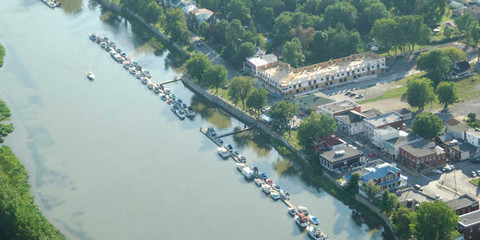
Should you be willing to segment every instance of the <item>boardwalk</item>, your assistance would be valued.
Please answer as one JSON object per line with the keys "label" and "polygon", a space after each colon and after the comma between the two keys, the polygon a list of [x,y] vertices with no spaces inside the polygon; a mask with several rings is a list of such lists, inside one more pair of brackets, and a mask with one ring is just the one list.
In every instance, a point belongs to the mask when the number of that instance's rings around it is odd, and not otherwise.
{"label": "boardwalk", "polygon": [[248,131],[253,130],[253,126],[251,127],[247,127],[243,129],[241,129],[237,131],[235,131],[228,133],[217,136],[217,138],[222,138],[224,137],[233,135]]}

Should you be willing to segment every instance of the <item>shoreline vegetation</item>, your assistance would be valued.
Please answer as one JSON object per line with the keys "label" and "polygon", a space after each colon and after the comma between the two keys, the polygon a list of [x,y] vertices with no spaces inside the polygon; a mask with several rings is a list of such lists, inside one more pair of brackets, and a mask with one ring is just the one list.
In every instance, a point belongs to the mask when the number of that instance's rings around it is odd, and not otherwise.
{"label": "shoreline vegetation", "polygon": [[[34,202],[34,198],[31,192],[31,187],[28,181],[28,174],[24,167],[8,146],[0,146],[0,239],[17,239],[21,240],[25,239],[54,240],[66,238],[43,216],[38,207]],[[10,112],[6,104],[0,98],[0,145],[3,141],[2,137],[5,137],[13,131],[13,124],[10,123],[6,124],[4,122],[9,120],[10,116]],[[0,68],[3,64],[3,58],[5,54],[5,49],[0,44]]]}

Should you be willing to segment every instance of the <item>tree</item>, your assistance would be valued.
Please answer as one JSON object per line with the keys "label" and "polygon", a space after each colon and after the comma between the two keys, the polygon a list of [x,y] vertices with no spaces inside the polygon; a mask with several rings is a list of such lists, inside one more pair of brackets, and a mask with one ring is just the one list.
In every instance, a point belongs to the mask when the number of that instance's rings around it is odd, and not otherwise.
{"label": "tree", "polygon": [[357,17],[357,9],[350,3],[346,1],[341,1],[329,6],[325,10],[324,19],[326,23],[330,26],[334,26],[338,23],[343,23],[348,29],[352,29],[356,25]]}
{"label": "tree", "polygon": [[448,104],[453,104],[457,99],[456,93],[455,91],[454,84],[451,82],[440,82],[440,83],[437,87],[436,91],[438,96],[438,101],[443,104],[444,104],[444,109],[448,108]]}
{"label": "tree", "polygon": [[458,17],[454,20],[457,26],[460,33],[465,34],[469,31],[473,23],[476,21],[474,17],[473,17],[469,14],[464,14]]}
{"label": "tree", "polygon": [[256,51],[256,49],[255,45],[250,42],[245,42],[241,43],[236,54],[236,64],[239,65],[240,65],[245,61],[246,57],[249,57],[255,55]]}
{"label": "tree", "polygon": [[410,238],[412,234],[410,226],[412,223],[412,221],[415,216],[408,208],[401,206],[392,213],[391,219],[394,235],[401,239],[410,239]]}
{"label": "tree", "polygon": [[250,77],[240,76],[232,79],[230,83],[228,94],[232,100],[236,103],[239,101],[241,101],[243,107],[246,108],[245,103],[248,96],[253,89],[253,85],[254,79]]}
{"label": "tree", "polygon": [[408,81],[406,95],[406,99],[410,106],[415,107],[422,111],[427,103],[432,102],[435,98],[433,88],[430,80],[426,78],[416,79],[416,78]]}
{"label": "tree", "polygon": [[301,66],[305,60],[305,57],[302,52],[302,48],[300,40],[298,38],[294,38],[290,41],[288,41],[284,44],[283,49],[283,56],[286,62],[290,64],[291,66],[296,67]]}
{"label": "tree", "polygon": [[207,56],[201,53],[197,53],[199,54],[196,54],[191,58],[186,61],[185,66],[186,69],[189,76],[198,80],[203,80],[202,76],[206,70],[212,66],[211,62],[210,61],[207,57]]}
{"label": "tree", "polygon": [[443,202],[437,200],[432,202],[422,202],[416,211],[415,223],[414,228],[414,234],[416,239],[423,240],[446,240],[453,239],[457,234],[455,227],[457,226],[460,219],[455,213],[448,205]]}
{"label": "tree", "polygon": [[185,18],[181,9],[168,8],[166,14],[166,31],[171,37],[174,41],[181,45],[187,45],[189,42],[190,37],[190,33],[188,30]]}
{"label": "tree", "polygon": [[480,27],[478,22],[476,21],[472,23],[467,32],[465,38],[466,36],[467,43],[473,47],[477,47],[477,45],[480,39]]}
{"label": "tree", "polygon": [[369,198],[374,199],[377,193],[378,193],[381,191],[381,187],[374,182],[372,178],[372,180],[370,180],[366,183],[364,184],[362,189]]}
{"label": "tree", "polygon": [[448,39],[450,39],[454,32],[454,29],[451,27],[445,27],[443,32],[444,36]]}
{"label": "tree", "polygon": [[388,191],[384,191],[383,195],[382,193],[382,198],[380,204],[380,209],[388,216],[391,214],[397,205],[398,204],[398,200],[397,196],[393,193],[391,193]]}
{"label": "tree", "polygon": [[319,114],[312,112],[310,116],[303,120],[298,128],[298,141],[300,145],[309,151],[313,150],[314,142],[316,139],[328,136],[333,133],[337,131],[337,125],[335,119],[331,115],[325,114]]}
{"label": "tree", "polygon": [[474,112],[470,113],[466,116],[468,117],[468,122],[475,122],[476,120],[476,113],[472,113]]}
{"label": "tree", "polygon": [[415,8],[416,6],[415,12],[418,14],[422,15],[425,20],[426,24],[429,26],[434,26],[441,21],[446,9],[448,0],[416,0],[415,3]]}
{"label": "tree", "polygon": [[218,88],[224,86],[228,82],[227,78],[228,76],[228,72],[226,68],[222,65],[213,65],[213,66],[208,67],[203,76],[203,81],[201,82],[205,82],[208,86],[212,86],[216,89],[216,93],[218,92]]}
{"label": "tree", "polygon": [[429,112],[427,113],[422,113],[417,115],[414,120],[411,127],[414,132],[423,137],[427,139],[433,139],[441,134],[443,127],[441,119],[437,116]]}
{"label": "tree", "polygon": [[236,19],[240,20],[243,24],[247,24],[251,18],[250,11],[251,3],[252,5],[251,1],[245,0],[230,0],[227,6],[228,10],[228,11],[227,15],[230,20]]}
{"label": "tree", "polygon": [[276,130],[281,133],[285,133],[289,128],[289,123],[298,112],[298,106],[295,104],[291,102],[284,101],[280,101],[280,102],[275,103],[272,107],[269,113],[273,119],[273,123],[275,130]]}
{"label": "tree", "polygon": [[267,97],[268,91],[263,88],[256,88],[258,89],[254,89],[248,97],[246,103],[246,105],[247,107],[255,109],[257,112],[261,110],[263,107],[267,105]]}
{"label": "tree", "polygon": [[358,194],[359,186],[360,175],[357,173],[355,173],[351,175],[349,181],[346,186],[346,190],[352,194],[354,194],[352,195]]}
{"label": "tree", "polygon": [[426,77],[432,80],[435,86],[439,84],[441,81],[445,80],[447,76],[451,71],[455,62],[461,61],[466,59],[466,54],[457,48],[452,47],[450,48],[440,49],[436,49],[426,52],[419,56],[417,63],[418,68],[427,72]]}

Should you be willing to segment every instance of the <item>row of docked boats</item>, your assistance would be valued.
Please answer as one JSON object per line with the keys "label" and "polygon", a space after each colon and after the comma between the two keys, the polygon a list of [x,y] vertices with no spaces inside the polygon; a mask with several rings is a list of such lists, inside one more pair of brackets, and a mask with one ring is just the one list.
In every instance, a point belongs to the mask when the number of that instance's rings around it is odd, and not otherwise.
{"label": "row of docked boats", "polygon": [[262,192],[269,196],[275,201],[281,199],[289,206],[288,213],[293,217],[298,226],[302,229],[306,229],[309,237],[315,240],[325,240],[329,239],[321,230],[318,225],[319,225],[318,218],[310,214],[307,208],[303,206],[294,207],[290,200],[290,193],[282,188],[266,175],[266,173],[261,171],[255,166],[249,166],[245,157],[233,148],[233,146],[229,144],[224,144],[217,134],[213,127],[209,127],[207,128],[200,128],[200,131],[203,133],[218,145],[217,152],[223,158],[232,158],[236,163],[236,168],[248,181],[253,180],[256,186],[260,188]]}
{"label": "row of docked boats", "polygon": [[[93,33],[88,36],[90,40],[97,43],[103,49],[109,53],[113,60],[122,65],[125,70],[126,70],[143,84],[147,86],[147,89],[160,96],[160,99],[171,105],[171,109],[177,117],[182,120],[186,117],[193,118],[196,114],[192,107],[183,102],[182,100],[177,98],[169,89],[160,84],[156,83],[151,80],[152,76],[149,70],[141,66],[137,61],[133,59],[126,53],[122,51],[122,49],[117,46],[115,42],[111,40],[107,37],[103,37],[97,34]],[[95,77],[91,72],[86,76],[92,81]]]}
{"label": "row of docked boats", "polygon": [[61,1],[53,0],[40,0],[49,7],[53,9],[53,8],[60,7],[62,3]]}

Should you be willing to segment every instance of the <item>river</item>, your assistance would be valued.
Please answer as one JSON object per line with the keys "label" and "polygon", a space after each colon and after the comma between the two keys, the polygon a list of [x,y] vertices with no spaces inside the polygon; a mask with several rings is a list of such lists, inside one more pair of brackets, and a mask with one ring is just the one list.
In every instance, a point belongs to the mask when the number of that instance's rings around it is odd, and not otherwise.
{"label": "river", "polygon": [[[171,79],[179,74],[169,65],[168,51],[157,51],[140,37],[135,35],[124,21],[102,21],[100,7],[93,2],[74,0],[66,1],[63,9],[52,10],[37,0],[0,1],[0,41],[6,48],[5,66],[0,69],[0,98],[4,99],[11,109],[16,130],[7,138],[5,144],[11,146],[22,161],[30,175],[30,181],[36,202],[45,216],[70,239],[308,239],[307,235],[301,232],[287,212],[285,204],[268,199],[253,183],[247,183],[236,170],[233,162],[220,159],[213,143],[197,130],[202,126],[215,126],[222,132],[228,132],[241,123],[203,102],[180,83],[167,85],[173,92],[200,111],[194,120],[181,121],[173,115],[168,106],[112,60],[108,54],[86,38],[89,33],[94,32],[109,36],[123,49],[151,71],[154,80],[158,82]],[[352,218],[352,211],[342,203],[326,193],[307,186],[262,136],[254,136],[250,133],[240,137],[226,137],[225,142],[232,143],[253,163],[290,192],[294,203],[307,206],[313,214],[319,217],[321,229],[332,239],[382,239],[381,232],[374,227],[369,227],[360,219]],[[97,77],[93,83],[85,79],[86,71],[93,71]]]}

